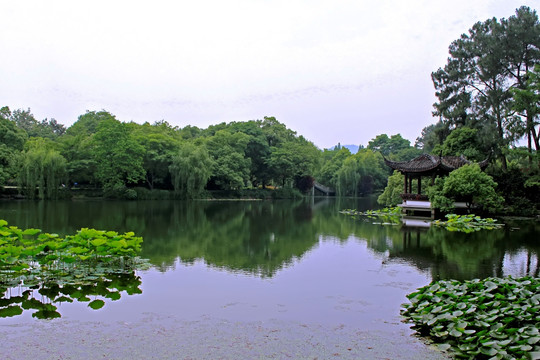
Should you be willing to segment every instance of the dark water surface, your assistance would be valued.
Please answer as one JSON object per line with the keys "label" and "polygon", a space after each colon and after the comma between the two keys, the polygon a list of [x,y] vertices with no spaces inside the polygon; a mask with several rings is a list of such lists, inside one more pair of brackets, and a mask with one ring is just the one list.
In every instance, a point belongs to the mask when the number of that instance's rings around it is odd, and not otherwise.
{"label": "dark water surface", "polygon": [[[106,299],[106,305],[98,311],[90,310],[85,302],[64,303],[57,306],[64,321],[97,321],[107,324],[143,321],[148,317],[186,321],[206,320],[235,322],[285,322],[306,327],[321,326],[339,330],[346,327],[355,331],[379,331],[384,336],[410,336],[412,332],[399,316],[400,304],[406,301],[405,295],[437,279],[465,279],[511,275],[516,276],[539,275],[539,222],[526,221],[510,223],[502,230],[462,234],[439,229],[418,230],[392,226],[374,225],[372,220],[356,219],[340,214],[339,210],[351,208],[365,210],[376,206],[373,198],[357,199],[336,199],[316,198],[302,201],[200,201],[184,202],[162,201],[121,202],[107,201],[0,202],[0,218],[20,228],[38,228],[50,233],[69,234],[85,227],[123,232],[132,231],[144,238],[142,256],[152,262],[152,269],[135,273],[143,294],[124,295],[117,302]],[[0,319],[0,325],[13,325],[39,322],[27,310],[22,316]],[[17,296],[15,288],[9,290],[8,296]]]}

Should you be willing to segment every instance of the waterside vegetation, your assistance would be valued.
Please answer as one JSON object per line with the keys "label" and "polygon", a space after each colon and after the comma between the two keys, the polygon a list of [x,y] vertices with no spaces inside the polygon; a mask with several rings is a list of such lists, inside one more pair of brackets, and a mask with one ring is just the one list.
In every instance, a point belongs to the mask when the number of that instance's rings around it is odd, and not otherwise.
{"label": "waterside vegetation", "polygon": [[443,227],[450,231],[456,231],[468,233],[485,229],[486,230],[492,230],[499,229],[504,226],[504,224],[498,223],[496,219],[490,218],[482,218],[473,214],[464,215],[448,214],[446,216],[447,221],[440,220],[436,220],[432,223],[436,226]]}
{"label": "waterside vegetation", "polygon": [[148,263],[137,256],[141,250],[142,239],[131,232],[122,234],[112,231],[103,231],[85,228],[72,235],[61,237],[57,234],[44,233],[40,230],[31,228],[22,230],[14,226],[9,226],[5,220],[0,220],[0,292],[4,294],[10,289],[17,289],[20,294],[14,295],[11,291],[0,300],[0,317],[9,317],[22,314],[24,310],[36,310],[31,315],[37,318],[50,318],[61,317],[56,304],[64,302],[88,302],[88,307],[95,310],[102,308],[105,304],[105,298],[112,301],[120,299],[122,290],[130,294],[140,293],[140,280],[135,274],[134,270],[148,268]]}
{"label": "waterside vegetation", "polygon": [[[483,218],[474,214],[459,215],[457,214],[445,214],[446,220],[435,219],[431,222],[434,226],[443,228],[450,231],[469,233],[481,230],[493,230],[502,228],[505,224],[498,223],[496,219],[490,218]],[[390,225],[396,225],[401,224],[402,212],[401,208],[397,207],[391,207],[378,210],[372,210],[360,211],[348,209],[342,210],[339,213],[351,216],[355,218],[363,219],[371,221],[375,224]]]}
{"label": "waterside vegetation", "polygon": [[385,208],[377,210],[371,210],[361,211],[350,209],[341,210],[340,213],[351,216],[355,218],[366,219],[370,221],[377,221],[373,224],[392,225],[396,225],[401,224],[401,209],[398,207],[392,207],[390,208]]}
{"label": "waterside vegetation", "polygon": [[407,296],[411,303],[403,304],[402,316],[414,323],[414,327],[420,335],[428,336],[439,344],[439,348],[446,350],[450,349],[454,357],[468,359],[522,359],[537,358],[540,353],[540,334],[538,324],[540,320],[540,279],[536,277],[528,277],[518,278],[507,277],[503,278],[488,278],[481,280],[476,279],[467,281],[445,280],[438,281],[419,289]]}

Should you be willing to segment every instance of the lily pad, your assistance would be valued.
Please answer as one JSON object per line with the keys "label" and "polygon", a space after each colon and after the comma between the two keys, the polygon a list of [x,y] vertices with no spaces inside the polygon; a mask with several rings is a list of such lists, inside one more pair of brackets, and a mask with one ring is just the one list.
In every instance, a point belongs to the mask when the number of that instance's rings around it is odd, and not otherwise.
{"label": "lily pad", "polygon": [[92,301],[87,305],[91,308],[95,310],[101,309],[105,304],[106,303],[102,300],[98,299],[93,301]]}
{"label": "lily pad", "polygon": [[[482,280],[477,279],[463,282],[451,281],[439,281],[419,289],[408,296],[411,302],[403,307],[402,313],[406,318],[415,323],[415,329],[423,334],[428,334],[433,340],[446,341],[451,337],[452,342],[443,344],[443,348],[448,344],[457,357],[476,358],[478,355],[496,359],[511,358],[522,358],[540,342],[540,332],[538,327],[540,307],[536,301],[530,301],[538,294],[540,287],[540,279],[531,277],[518,279],[508,278],[490,278]],[[507,296],[509,292],[514,295]],[[437,296],[437,301],[432,300]]]}

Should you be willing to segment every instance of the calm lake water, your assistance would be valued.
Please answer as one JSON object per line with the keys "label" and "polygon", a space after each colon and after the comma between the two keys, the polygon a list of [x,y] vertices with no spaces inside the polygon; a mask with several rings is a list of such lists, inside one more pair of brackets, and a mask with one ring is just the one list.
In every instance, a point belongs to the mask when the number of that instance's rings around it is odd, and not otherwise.
{"label": "calm lake water", "polygon": [[[353,218],[339,213],[342,208],[364,210],[376,207],[375,198],[353,199],[316,198],[297,201],[158,201],[120,202],[110,201],[0,202],[0,218],[20,228],[38,228],[50,233],[70,234],[81,228],[88,227],[124,232],[131,231],[144,238],[142,257],[149,259],[153,267],[149,270],[135,272],[130,279],[141,291],[132,295],[123,293],[119,301],[104,299],[106,303],[102,310],[90,310],[85,302],[63,303],[57,307],[64,321],[97,321],[107,324],[143,321],[147,317],[193,321],[204,319],[229,322],[289,323],[303,326],[378,332],[384,337],[402,337],[405,343],[412,332],[399,316],[400,305],[406,301],[405,295],[437,279],[467,279],[511,275],[516,276],[539,275],[540,227],[538,222],[525,221],[508,223],[503,230],[478,232],[470,234],[453,233],[440,229],[411,229],[373,224],[373,220]],[[0,319],[0,325],[40,324],[28,310],[23,315]],[[18,296],[16,287],[3,296]]]}

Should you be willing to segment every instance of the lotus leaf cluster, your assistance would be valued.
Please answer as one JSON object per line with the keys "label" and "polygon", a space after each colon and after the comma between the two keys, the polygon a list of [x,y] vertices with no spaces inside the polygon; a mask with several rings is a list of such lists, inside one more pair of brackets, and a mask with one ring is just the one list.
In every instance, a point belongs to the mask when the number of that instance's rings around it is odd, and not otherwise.
{"label": "lotus leaf cluster", "polygon": [[22,230],[13,226],[9,226],[5,220],[0,220],[0,270],[8,270],[22,272],[37,268],[47,269],[56,265],[60,262],[66,264],[82,261],[92,260],[96,262],[104,262],[133,257],[140,253],[142,238],[134,236],[133,232],[122,234],[112,231],[106,231],[84,228],[78,231],[76,235],[67,236],[62,238],[57,234],[42,233],[40,229],[30,229]]}
{"label": "lotus leaf cluster", "polygon": [[[25,310],[35,310],[32,316],[39,318],[52,318],[60,316],[55,304],[65,302],[88,302],[90,308],[96,310],[106,305],[103,299],[116,300],[120,299],[122,290],[131,294],[140,293],[140,278],[135,275],[134,270],[148,268],[148,262],[137,257],[141,249],[142,238],[131,232],[120,234],[116,232],[83,228],[74,235],[61,237],[57,234],[44,233],[37,229],[22,230],[14,226],[9,226],[5,220],[0,220],[0,293],[4,294],[0,299],[0,318],[20,315]],[[16,295],[10,290],[16,289],[20,294]]]}
{"label": "lotus leaf cluster", "polygon": [[464,232],[468,233],[485,229],[485,230],[489,230],[498,229],[505,225],[497,223],[497,220],[490,218],[482,218],[473,214],[464,215],[448,214],[446,215],[447,221],[435,220],[433,223],[434,225],[443,227],[450,231]]}
{"label": "lotus leaf cluster", "polygon": [[374,219],[379,219],[379,222],[373,224],[392,225],[400,224],[400,219],[402,215],[400,207],[391,207],[389,208],[385,208],[378,210],[368,210],[363,212],[357,210],[347,209],[340,211],[340,213],[353,216],[363,216],[373,220]]}
{"label": "lotus leaf cluster", "polygon": [[476,279],[468,281],[442,280],[421,288],[407,296],[411,303],[403,304],[402,316],[414,323],[413,327],[421,336],[428,336],[444,350],[450,349],[457,358],[476,359],[521,359],[540,358],[540,279],[532,277],[515,278],[507,277],[505,278],[487,278],[483,280]]}

